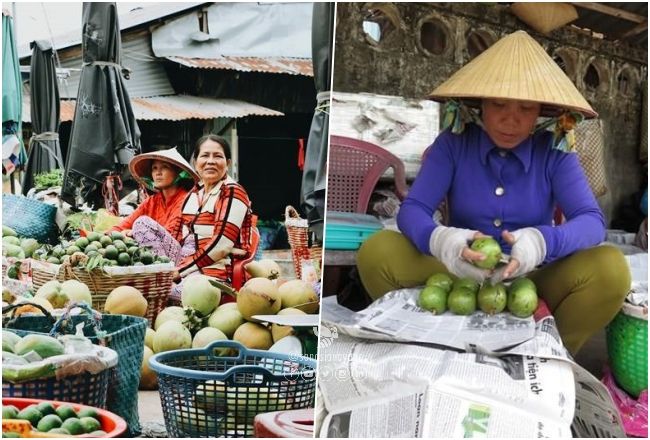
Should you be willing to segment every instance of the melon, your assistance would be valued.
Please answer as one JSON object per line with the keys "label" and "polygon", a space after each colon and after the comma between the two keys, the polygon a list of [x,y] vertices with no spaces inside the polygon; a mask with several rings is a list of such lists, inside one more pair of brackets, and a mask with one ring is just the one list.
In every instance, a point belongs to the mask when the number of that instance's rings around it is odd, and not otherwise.
{"label": "melon", "polygon": [[87,285],[79,281],[72,279],[63,282],[61,286],[61,291],[65,293],[71,301],[76,302],[84,302],[91,306],[92,306],[92,298],[90,290]]}
{"label": "melon", "polygon": [[239,327],[234,333],[233,340],[238,341],[246,347],[252,349],[268,350],[273,345],[273,341],[271,331],[263,325],[251,322],[246,322]]}
{"label": "melon", "polygon": [[66,293],[61,290],[61,283],[57,280],[51,280],[42,285],[37,291],[35,296],[46,299],[54,308],[61,308],[65,307],[69,300],[69,298]]}
{"label": "melon", "polygon": [[274,260],[270,259],[263,259],[258,261],[253,261],[249,263],[245,266],[245,270],[253,277],[258,277],[272,279],[278,279],[281,275],[281,268]]}
{"label": "melon", "polygon": [[315,313],[318,311],[319,303],[319,299],[317,293],[309,283],[299,279],[284,282],[278,289],[281,298],[282,308],[297,308],[307,313]]}
{"label": "melon", "polygon": [[171,320],[181,323],[185,322],[187,318],[185,312],[182,307],[176,306],[171,306],[164,309],[158,314],[154,323],[154,330],[156,331],[165,323]]}
{"label": "melon", "polygon": [[210,327],[205,327],[196,333],[193,339],[192,344],[192,348],[203,348],[207,346],[211,343],[218,340],[227,340],[228,338],[222,331],[216,328]]}
{"label": "melon", "polygon": [[150,368],[149,363],[149,359],[154,353],[151,348],[145,346],[144,349],[143,359],[140,372],[140,378],[139,389],[144,390],[154,390],[158,388],[157,374]]}
{"label": "melon", "polygon": [[281,298],[275,285],[271,280],[264,278],[252,278],[246,282],[237,295],[237,305],[240,312],[246,320],[252,320],[252,316],[257,315],[275,315],[281,308]]}
{"label": "melon", "polygon": [[[296,334],[292,326],[288,326],[276,324],[272,324],[271,329],[272,337],[274,343],[281,339],[287,336]],[[287,308],[280,310],[277,315],[305,315],[305,312],[299,309],[291,308]]]}
{"label": "melon", "polygon": [[190,331],[181,323],[172,320],[164,323],[156,331],[153,342],[154,348],[154,352],[157,353],[173,350],[190,348],[192,344],[192,337]]}
{"label": "melon", "polygon": [[188,307],[200,313],[203,317],[207,316],[215,310],[219,304],[221,297],[221,292],[219,288],[213,286],[210,282],[210,278],[204,275],[195,275],[186,278],[182,284],[181,302],[184,307]]}
{"label": "melon", "polygon": [[220,306],[213,312],[208,321],[208,326],[218,329],[224,333],[227,337],[231,338],[238,327],[244,323],[245,321],[238,308],[236,303],[232,302],[231,303],[227,303]]}
{"label": "melon", "polygon": [[151,328],[147,328],[146,331],[145,338],[144,342],[146,347],[148,347],[153,350],[153,339],[155,335],[155,331]]}
{"label": "melon", "polygon": [[227,387],[226,383],[218,380],[209,380],[196,386],[194,400],[194,404],[196,407],[209,412],[214,413],[218,411],[223,412],[226,404],[226,395]]}
{"label": "melon", "polygon": [[144,317],[146,313],[148,304],[147,301],[138,289],[130,286],[121,286],[112,290],[106,299],[104,308],[106,313],[112,314],[131,315],[131,316]]}
{"label": "melon", "polygon": [[21,356],[26,354],[31,351],[34,351],[43,359],[53,356],[64,354],[64,348],[61,342],[50,336],[38,334],[28,334],[14,345],[14,353]]}

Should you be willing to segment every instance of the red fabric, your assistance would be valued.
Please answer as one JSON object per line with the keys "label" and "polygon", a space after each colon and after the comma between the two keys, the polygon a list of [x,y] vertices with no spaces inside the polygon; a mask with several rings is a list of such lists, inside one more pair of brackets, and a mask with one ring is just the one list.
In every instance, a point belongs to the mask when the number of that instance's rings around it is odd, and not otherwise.
{"label": "red fabric", "polygon": [[304,169],[305,159],[305,147],[304,143],[305,143],[303,138],[299,138],[301,139],[298,139],[299,148],[298,153],[298,167],[301,171]]}
{"label": "red fabric", "polygon": [[168,200],[165,200],[161,192],[156,193],[144,200],[132,214],[127,217],[119,224],[110,229],[112,231],[120,231],[132,228],[134,222],[141,216],[148,216],[164,227],[168,231],[173,234],[174,220],[180,216],[182,205],[188,193],[185,189],[178,188],[177,192]]}

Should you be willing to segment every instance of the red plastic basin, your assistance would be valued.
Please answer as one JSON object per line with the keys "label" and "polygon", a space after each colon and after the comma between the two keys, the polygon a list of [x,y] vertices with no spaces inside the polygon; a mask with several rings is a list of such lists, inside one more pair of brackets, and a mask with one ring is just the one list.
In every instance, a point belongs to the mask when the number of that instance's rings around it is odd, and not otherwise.
{"label": "red plastic basin", "polygon": [[[122,418],[111,412],[90,406],[74,403],[36,399],[3,397],[2,402],[2,406],[10,405],[14,405],[20,410],[30,405],[45,402],[49,402],[56,408],[61,405],[69,405],[77,412],[82,409],[87,408],[95,410],[98,414],[102,428],[107,434],[100,438],[115,438],[123,435],[127,428],[127,424]],[[82,434],[74,437],[89,437],[98,438],[89,434]]]}

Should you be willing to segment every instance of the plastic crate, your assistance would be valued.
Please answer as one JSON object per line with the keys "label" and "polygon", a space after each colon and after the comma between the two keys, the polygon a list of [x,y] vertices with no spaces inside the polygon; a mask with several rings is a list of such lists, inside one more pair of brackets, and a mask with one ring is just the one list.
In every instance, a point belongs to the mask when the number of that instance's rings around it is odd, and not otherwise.
{"label": "plastic crate", "polygon": [[383,228],[382,223],[375,217],[367,214],[349,213],[332,211],[327,213],[326,229],[325,236],[325,249],[331,249],[354,250],[359,248],[364,241],[373,234]]}

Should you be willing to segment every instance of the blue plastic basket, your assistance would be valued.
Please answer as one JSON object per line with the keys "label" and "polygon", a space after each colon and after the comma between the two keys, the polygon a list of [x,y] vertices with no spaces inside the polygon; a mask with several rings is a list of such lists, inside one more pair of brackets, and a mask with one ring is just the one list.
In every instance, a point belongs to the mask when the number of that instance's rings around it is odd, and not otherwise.
{"label": "blue plastic basket", "polygon": [[357,250],[365,240],[377,231],[383,229],[383,225],[376,217],[366,214],[352,213],[348,213],[332,211],[327,213],[327,217],[325,237],[325,249]]}
{"label": "blue plastic basket", "polygon": [[316,361],[305,357],[292,357],[283,354],[259,350],[251,350],[234,341],[216,341],[202,349],[176,350],[157,354],[150,358],[150,367],[158,374],[159,390],[166,427],[170,437],[250,437],[254,436],[253,419],[258,414],[276,411],[312,407],[314,403],[316,380]]}

